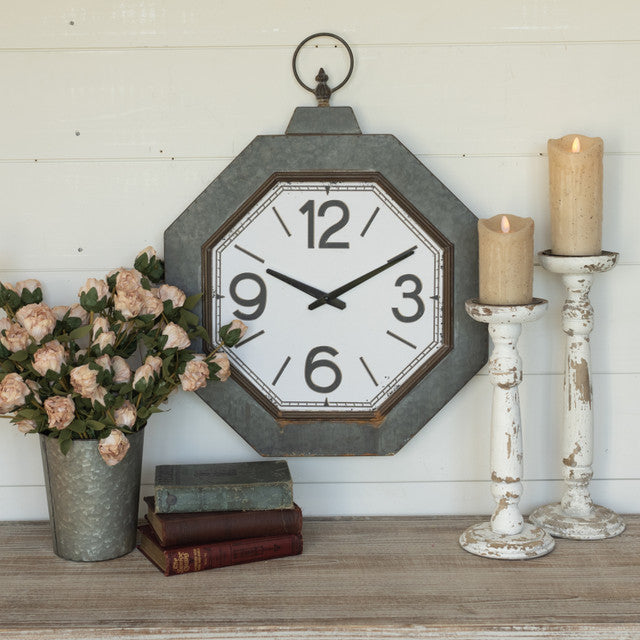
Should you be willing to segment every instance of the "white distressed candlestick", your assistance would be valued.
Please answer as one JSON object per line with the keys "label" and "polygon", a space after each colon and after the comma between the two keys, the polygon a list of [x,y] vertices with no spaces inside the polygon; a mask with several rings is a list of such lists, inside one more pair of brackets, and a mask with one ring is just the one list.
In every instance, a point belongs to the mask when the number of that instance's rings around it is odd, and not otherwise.
{"label": "white distressed candlestick", "polygon": [[491,429],[491,490],[497,506],[490,521],[474,525],[465,531],[460,538],[460,545],[471,553],[484,557],[502,559],[529,559],[548,554],[554,547],[554,541],[544,529],[525,522],[519,508],[522,489],[523,454],[518,386],[522,380],[522,364],[517,348],[522,323],[538,319],[547,308],[547,301],[535,297],[530,304],[516,305],[487,305],[475,300],[468,300],[465,306],[468,314],[477,321],[487,323],[494,347],[489,362],[489,379],[494,388],[493,393]]}
{"label": "white distressed candlestick", "polygon": [[592,476],[593,450],[593,425],[590,336],[593,326],[593,310],[589,298],[594,273],[606,272],[615,266],[619,254],[605,251],[596,256],[559,256],[547,251],[539,254],[542,266],[548,271],[561,274],[566,290],[566,298],[562,313],[562,328],[567,337],[564,379],[563,448],[563,473],[566,489],[560,503],[543,506],[535,510],[530,517],[531,522],[543,527],[554,536],[582,540],[593,540],[613,537],[620,534],[626,528],[622,518],[609,509],[594,504],[589,493],[589,483]]}

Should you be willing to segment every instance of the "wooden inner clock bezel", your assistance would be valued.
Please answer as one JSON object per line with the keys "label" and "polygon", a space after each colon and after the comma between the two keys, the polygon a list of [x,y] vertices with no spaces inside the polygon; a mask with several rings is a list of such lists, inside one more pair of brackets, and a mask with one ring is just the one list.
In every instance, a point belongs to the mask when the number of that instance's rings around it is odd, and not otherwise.
{"label": "wooden inner clock bezel", "polygon": [[379,172],[353,171],[292,171],[274,173],[201,245],[202,285],[203,294],[202,313],[204,326],[210,336],[213,332],[213,302],[215,294],[212,281],[212,249],[278,182],[356,182],[361,181],[374,182],[390,195],[419,226],[442,247],[444,268],[442,296],[443,310],[443,344],[429,360],[420,366],[377,410],[364,412],[321,411],[280,411],[236,368],[232,367],[231,377],[280,424],[304,422],[363,422],[378,426],[403,397],[453,349],[453,287],[454,245],[428,219]]}

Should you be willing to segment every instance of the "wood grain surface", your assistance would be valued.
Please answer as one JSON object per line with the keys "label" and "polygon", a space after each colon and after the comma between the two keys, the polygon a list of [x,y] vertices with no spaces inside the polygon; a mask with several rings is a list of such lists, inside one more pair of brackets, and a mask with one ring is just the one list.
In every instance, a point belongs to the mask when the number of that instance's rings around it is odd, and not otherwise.
{"label": "wood grain surface", "polygon": [[628,530],[618,538],[596,542],[557,541],[557,548],[547,557],[526,561],[487,560],[466,553],[457,545],[460,532],[480,519],[466,517],[319,519],[304,521],[305,550],[301,556],[166,578],[136,551],[122,558],[107,562],[83,564],[63,561],[52,554],[47,523],[7,523],[0,525],[0,638],[10,640],[111,638],[169,640],[196,638],[346,639],[363,638],[405,639],[422,638],[636,638],[640,636],[640,516],[627,516]]}

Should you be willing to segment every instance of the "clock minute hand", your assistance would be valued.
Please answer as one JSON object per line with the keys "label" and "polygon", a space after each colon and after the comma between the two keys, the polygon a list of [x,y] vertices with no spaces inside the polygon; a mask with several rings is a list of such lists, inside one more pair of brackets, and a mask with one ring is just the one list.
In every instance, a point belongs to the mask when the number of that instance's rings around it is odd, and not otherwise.
{"label": "clock minute hand", "polygon": [[[328,295],[326,292],[281,273],[267,267],[266,272],[270,275],[311,296],[317,299],[323,298]],[[347,305],[341,300],[337,299],[337,296],[334,296],[326,303],[339,309],[344,309]]]}
{"label": "clock minute hand", "polygon": [[391,258],[384,264],[374,269],[330,292],[320,297],[314,302],[307,307],[311,310],[315,309],[325,304],[331,304],[334,299],[343,294],[398,263],[399,262],[411,256],[418,247],[415,246]]}

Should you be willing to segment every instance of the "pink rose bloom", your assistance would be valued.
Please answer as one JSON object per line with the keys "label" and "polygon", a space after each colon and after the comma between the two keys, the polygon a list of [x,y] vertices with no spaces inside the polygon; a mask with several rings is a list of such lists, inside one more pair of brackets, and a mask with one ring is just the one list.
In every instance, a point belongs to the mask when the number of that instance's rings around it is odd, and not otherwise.
{"label": "pink rose bloom", "polygon": [[56,317],[48,306],[43,303],[33,303],[20,308],[15,314],[15,318],[28,332],[38,343],[47,335],[52,333],[55,327],[56,321]]}
{"label": "pink rose bloom", "polygon": [[73,400],[69,396],[65,397],[61,396],[53,396],[48,398],[44,402],[44,407],[48,417],[48,422],[49,428],[53,429],[62,430],[69,426],[74,419],[75,407]]}
{"label": "pink rose bloom", "polygon": [[115,310],[121,312],[124,318],[128,320],[141,315],[144,305],[144,296],[139,292],[144,291],[142,288],[130,292],[126,291],[118,292],[113,298]]}
{"label": "pink rose bloom", "polygon": [[108,331],[105,333],[101,333],[92,341],[91,347],[95,346],[99,347],[100,351],[104,351],[105,348],[109,346],[114,346],[116,341],[116,334],[112,331]]}
{"label": "pink rose bloom", "polygon": [[11,327],[12,323],[7,317],[4,317],[0,318],[0,333],[5,330],[9,329]]}
{"label": "pink rose bloom", "polygon": [[122,427],[133,428],[137,418],[137,411],[135,406],[130,401],[126,400],[121,407],[114,411],[114,419],[117,426]]}
{"label": "pink rose bloom", "polygon": [[217,379],[222,382],[226,381],[229,377],[231,372],[230,367],[228,356],[224,353],[218,352],[211,359],[211,361],[218,365],[221,368],[214,374]]}
{"label": "pink rose bloom", "polygon": [[148,355],[144,362],[145,365],[149,365],[153,370],[155,374],[159,376],[161,372],[163,362],[160,357]]}
{"label": "pink rose bloom", "polygon": [[64,347],[56,339],[48,342],[37,350],[33,356],[33,367],[40,375],[45,376],[50,369],[56,373],[60,373],[62,364],[66,362],[66,355]]}
{"label": "pink rose bloom", "polygon": [[141,289],[141,280],[142,274],[135,269],[120,269],[116,278],[116,290],[118,294],[125,293],[132,293]]}
{"label": "pink rose bloom", "polygon": [[38,404],[42,405],[42,401],[39,395],[40,388],[37,382],[33,380],[27,380],[26,383],[31,393],[33,394],[34,398]]}
{"label": "pink rose bloom", "polygon": [[70,373],[70,380],[74,391],[84,398],[91,398],[96,392],[98,388],[97,378],[98,372],[97,370],[90,369],[88,363],[79,367],[72,369]]}
{"label": "pink rose bloom", "polygon": [[239,319],[233,319],[230,324],[229,331],[232,331],[238,329],[240,330],[240,339],[243,337],[247,330],[247,326]]}
{"label": "pink rose bloom", "polygon": [[157,318],[162,313],[164,309],[162,301],[151,291],[143,289],[142,288],[141,293],[143,301],[143,307],[140,315],[152,315]]}
{"label": "pink rose bloom", "polygon": [[118,356],[114,356],[111,361],[112,368],[114,375],[113,382],[117,384],[126,383],[130,381],[132,375],[131,370],[127,362],[122,357]]}
{"label": "pink rose bloom", "polygon": [[91,289],[95,288],[97,295],[97,299],[101,300],[109,296],[109,290],[106,281],[100,279],[92,278],[88,278],[84,286],[79,290],[78,295],[79,296],[83,293],[88,294]]}
{"label": "pink rose bloom", "polygon": [[56,318],[56,320],[61,321],[69,310],[69,307],[64,305],[59,305],[51,308],[52,313],[53,313]]}
{"label": "pink rose bloom", "polygon": [[110,326],[108,320],[102,316],[98,316],[94,321],[91,331],[91,336],[94,340],[99,333],[106,333],[110,331]]}
{"label": "pink rose bloom", "polygon": [[42,288],[41,284],[38,280],[34,279],[25,279],[27,280],[20,281],[16,283],[15,288],[16,291],[20,296],[25,289],[32,293],[38,288]]}
{"label": "pink rose bloom", "polygon": [[10,412],[19,407],[24,405],[26,396],[30,394],[30,390],[23,380],[21,376],[16,373],[8,373],[0,382],[0,414],[5,414]]}
{"label": "pink rose bloom", "polygon": [[112,371],[112,359],[107,353],[95,359],[96,364],[97,364],[104,369]]}
{"label": "pink rose bloom", "polygon": [[174,309],[182,307],[186,300],[186,294],[177,287],[164,284],[157,288],[157,295],[163,302],[170,300],[172,303]]}
{"label": "pink rose bloom", "polygon": [[198,355],[187,363],[185,369],[184,373],[179,375],[183,391],[191,392],[201,388],[205,387],[209,378],[209,367],[203,360],[204,356]]}
{"label": "pink rose bloom", "polygon": [[19,431],[24,434],[35,432],[37,426],[34,420],[25,420],[18,421],[16,425]]}
{"label": "pink rose bloom", "polygon": [[108,466],[113,466],[119,463],[125,456],[130,446],[129,442],[125,435],[118,429],[112,429],[109,436],[100,440],[98,446],[100,455]]}
{"label": "pink rose bloom", "polygon": [[134,375],[132,386],[136,389],[136,385],[141,381],[145,382],[144,383],[144,388],[146,388],[152,381],[154,377],[154,372],[152,367],[147,364],[142,364],[136,371]]}
{"label": "pink rose bloom", "polygon": [[191,342],[185,330],[175,323],[169,323],[164,329],[162,333],[168,337],[167,343],[165,344],[164,349],[174,348],[185,349],[190,346]]}
{"label": "pink rose bloom", "polygon": [[89,317],[88,312],[79,304],[77,303],[70,306],[70,317],[77,318],[81,320],[81,324],[83,325],[87,324]]}
{"label": "pink rose bloom", "polygon": [[5,288],[14,292],[17,293],[16,288],[10,283],[6,282],[2,282],[2,284]]}
{"label": "pink rose bloom", "polygon": [[27,348],[31,341],[28,331],[18,324],[9,322],[10,327],[5,330],[5,335],[0,337],[0,341],[9,351],[16,352],[21,351]]}
{"label": "pink rose bloom", "polygon": [[104,399],[107,391],[103,386],[98,386],[95,392],[91,395],[90,399],[92,403],[96,402],[104,406],[106,405]]}

